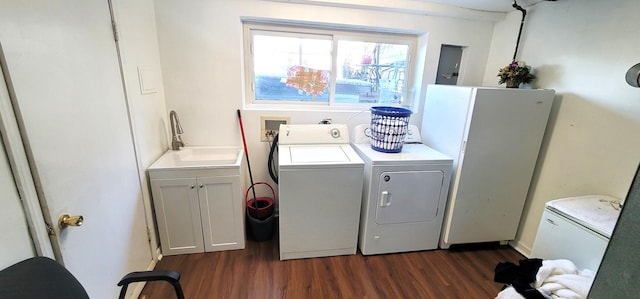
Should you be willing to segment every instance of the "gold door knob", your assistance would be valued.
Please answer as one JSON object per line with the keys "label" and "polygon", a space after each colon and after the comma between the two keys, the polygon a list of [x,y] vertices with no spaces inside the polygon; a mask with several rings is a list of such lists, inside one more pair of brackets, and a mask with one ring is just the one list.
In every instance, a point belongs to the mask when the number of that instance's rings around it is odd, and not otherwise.
{"label": "gold door knob", "polygon": [[79,215],[75,216],[71,216],[67,214],[64,214],[60,216],[58,223],[60,228],[63,229],[67,227],[68,226],[81,226],[83,223],[83,216]]}

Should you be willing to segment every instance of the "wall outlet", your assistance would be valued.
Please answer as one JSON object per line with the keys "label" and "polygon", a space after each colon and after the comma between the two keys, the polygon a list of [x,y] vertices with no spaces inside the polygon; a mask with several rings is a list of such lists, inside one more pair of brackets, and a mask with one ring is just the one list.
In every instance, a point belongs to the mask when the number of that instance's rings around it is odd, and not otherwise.
{"label": "wall outlet", "polygon": [[290,117],[272,116],[261,116],[261,131],[260,135],[261,137],[261,141],[265,142],[272,141],[276,134],[278,133],[279,127],[282,124],[286,124],[290,123]]}

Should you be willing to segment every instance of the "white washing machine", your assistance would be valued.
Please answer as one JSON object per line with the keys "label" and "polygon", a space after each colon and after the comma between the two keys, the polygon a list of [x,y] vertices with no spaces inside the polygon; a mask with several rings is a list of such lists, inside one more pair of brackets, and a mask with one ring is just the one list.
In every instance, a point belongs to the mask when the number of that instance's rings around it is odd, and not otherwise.
{"label": "white washing machine", "polygon": [[363,255],[436,249],[439,241],[448,193],[453,160],[449,157],[421,143],[420,134],[416,126],[411,125],[401,152],[397,153],[385,153],[376,151],[371,148],[368,135],[369,125],[357,125],[354,131],[354,140],[352,145],[365,162],[365,170],[359,240],[359,247]]}
{"label": "white washing machine", "polygon": [[323,124],[321,125],[281,125],[279,131],[279,202],[279,236],[281,260],[327,256],[356,254],[364,168],[364,162],[349,144],[349,133],[346,125],[338,124]]}

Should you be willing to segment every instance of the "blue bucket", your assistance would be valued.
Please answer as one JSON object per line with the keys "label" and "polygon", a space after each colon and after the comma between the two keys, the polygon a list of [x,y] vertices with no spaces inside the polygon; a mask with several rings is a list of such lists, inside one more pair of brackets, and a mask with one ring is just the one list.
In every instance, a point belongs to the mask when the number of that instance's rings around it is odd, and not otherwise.
{"label": "blue bucket", "polygon": [[371,108],[370,142],[372,149],[380,152],[393,153],[401,152],[408,130],[409,121],[412,111],[404,108],[379,106]]}

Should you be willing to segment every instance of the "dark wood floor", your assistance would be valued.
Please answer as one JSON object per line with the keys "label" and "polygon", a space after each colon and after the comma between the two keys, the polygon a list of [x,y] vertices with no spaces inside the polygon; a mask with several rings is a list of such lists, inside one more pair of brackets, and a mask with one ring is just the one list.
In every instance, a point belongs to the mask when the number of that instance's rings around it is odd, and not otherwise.
{"label": "dark wood floor", "polygon": [[[186,298],[192,299],[203,298],[367,298],[471,298],[475,299],[494,298],[501,288],[501,284],[493,282],[494,269],[497,263],[508,261],[515,263],[524,257],[511,247],[501,246],[447,250],[440,250],[368,256],[356,255],[280,261],[277,240],[263,242],[248,241],[246,249],[229,251],[164,257],[155,268],[159,270],[174,270],[182,273],[181,282]],[[175,298],[172,288],[165,282],[147,283],[140,297],[147,299]]]}

